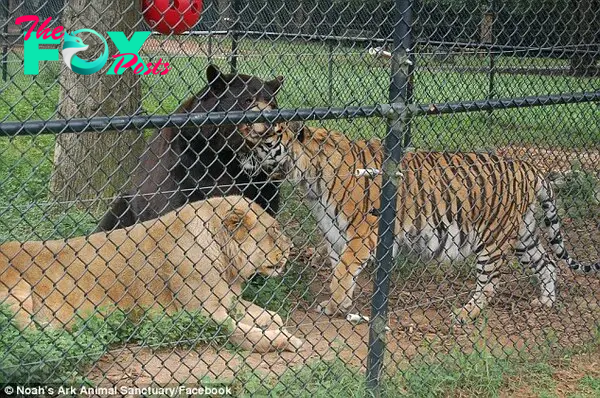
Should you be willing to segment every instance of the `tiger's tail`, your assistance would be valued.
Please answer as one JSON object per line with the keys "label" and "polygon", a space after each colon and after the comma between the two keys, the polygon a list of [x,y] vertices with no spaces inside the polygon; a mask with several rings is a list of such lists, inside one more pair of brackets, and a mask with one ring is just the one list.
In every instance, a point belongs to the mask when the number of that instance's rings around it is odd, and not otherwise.
{"label": "tiger's tail", "polygon": [[551,247],[554,254],[558,259],[564,260],[570,269],[578,273],[589,274],[595,273],[600,274],[600,262],[590,263],[592,264],[581,263],[570,256],[566,248],[560,227],[560,223],[558,218],[556,202],[553,190],[548,181],[539,176],[538,187],[536,196],[541,204],[544,214],[544,222]]}

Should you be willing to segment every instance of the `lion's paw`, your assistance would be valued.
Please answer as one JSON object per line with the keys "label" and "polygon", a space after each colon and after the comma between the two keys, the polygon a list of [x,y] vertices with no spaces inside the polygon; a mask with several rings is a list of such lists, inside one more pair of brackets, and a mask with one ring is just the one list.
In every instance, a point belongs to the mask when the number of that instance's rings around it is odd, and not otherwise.
{"label": "lion's paw", "polygon": [[286,349],[288,351],[297,351],[301,349],[304,343],[305,342],[301,339],[294,336],[291,336],[289,340],[290,343]]}

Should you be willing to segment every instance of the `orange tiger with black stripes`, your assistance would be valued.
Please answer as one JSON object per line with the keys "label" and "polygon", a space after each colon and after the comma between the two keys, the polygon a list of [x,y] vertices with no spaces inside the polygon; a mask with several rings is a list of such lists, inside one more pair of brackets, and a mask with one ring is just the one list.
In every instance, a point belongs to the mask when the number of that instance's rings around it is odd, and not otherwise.
{"label": "orange tiger with black stripes", "polygon": [[[571,258],[566,249],[561,232],[552,188],[534,166],[525,162],[481,153],[411,152],[406,154],[401,163],[398,195],[395,252],[402,244],[423,256],[440,261],[463,260],[471,254],[476,255],[477,281],[475,292],[469,302],[456,313],[456,321],[467,322],[475,319],[492,296],[499,279],[501,266],[509,253],[516,253],[521,264],[531,267],[541,281],[541,296],[532,302],[537,306],[552,306],[556,298],[556,262],[543,247],[538,236],[534,214],[538,202],[542,206],[548,238],[555,257],[564,260],[572,270],[584,273],[600,273],[600,263],[584,265]],[[347,312],[351,307],[356,278],[365,264],[374,254],[377,240],[378,218],[375,210],[379,208],[381,175],[373,179],[354,176],[357,169],[382,168],[382,143],[377,139],[352,141],[338,132],[291,123],[281,123],[264,135],[250,133],[246,138],[252,149],[242,165],[247,170],[279,170],[303,187],[313,213],[326,240],[335,274],[330,282],[331,298],[320,304],[320,310],[329,315]]]}

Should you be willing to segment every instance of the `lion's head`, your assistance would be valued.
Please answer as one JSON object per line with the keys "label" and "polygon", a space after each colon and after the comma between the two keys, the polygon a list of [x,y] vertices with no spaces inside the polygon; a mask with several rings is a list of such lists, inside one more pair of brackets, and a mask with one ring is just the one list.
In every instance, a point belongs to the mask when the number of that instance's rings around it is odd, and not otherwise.
{"label": "lion's head", "polygon": [[220,214],[222,218],[222,229],[225,240],[224,251],[227,255],[229,262],[227,272],[245,280],[257,273],[267,276],[277,276],[282,274],[285,265],[289,257],[292,244],[291,240],[283,233],[278,222],[258,205],[248,199],[240,197],[227,197],[230,204],[225,212]]}

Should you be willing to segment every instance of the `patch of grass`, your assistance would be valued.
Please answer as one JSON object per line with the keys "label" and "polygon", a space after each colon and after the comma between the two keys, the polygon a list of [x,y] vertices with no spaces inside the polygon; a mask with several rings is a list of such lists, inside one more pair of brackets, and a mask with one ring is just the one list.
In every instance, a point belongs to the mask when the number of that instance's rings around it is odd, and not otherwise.
{"label": "patch of grass", "polygon": [[405,385],[407,396],[422,397],[431,397],[452,396],[461,391],[466,391],[477,396],[495,396],[503,385],[505,377],[515,371],[515,365],[508,359],[495,356],[487,350],[465,353],[456,351],[446,355],[438,356],[431,361],[422,363],[410,368],[399,378],[400,384]]}
{"label": "patch of grass", "polygon": [[54,137],[50,136],[41,136],[37,137],[0,138],[0,183],[2,187],[0,191],[0,202],[29,203],[45,199],[49,193],[49,183],[52,170],[52,164]]}
{"label": "patch of grass", "polygon": [[[547,397],[549,398],[555,396],[554,392],[556,385],[556,383],[552,376],[555,370],[554,367],[547,363],[532,363],[526,371],[531,373],[520,377],[524,377],[523,384],[527,384],[531,386],[532,391],[542,397]],[[522,372],[526,369],[518,369]]]}
{"label": "patch of grass", "polygon": [[[397,372],[393,377],[385,376],[382,385],[382,396],[393,397],[442,397],[459,395],[464,396],[495,396],[503,385],[506,377],[515,371],[515,365],[506,358],[502,359],[494,356],[488,352],[482,351],[467,354],[458,352],[442,355],[428,361],[422,360],[415,363],[407,370]],[[365,374],[337,356],[331,360],[319,360],[299,367],[287,369],[281,376],[274,378],[265,377],[255,372],[246,370],[240,372],[234,383],[236,396],[305,397],[370,397],[371,393],[366,390]]]}
{"label": "patch of grass", "polygon": [[587,394],[590,394],[586,396],[600,397],[600,378],[587,375],[586,374],[579,382],[578,388]]}
{"label": "patch of grass", "polygon": [[245,397],[295,397],[304,398],[355,397],[365,397],[364,376],[358,369],[348,365],[340,358],[328,361],[316,361],[300,367],[287,369],[279,378],[267,378],[254,371],[245,369],[233,383],[234,396]]}
{"label": "patch of grass", "polygon": [[[4,305],[0,305],[0,385],[8,383],[30,384],[34,383],[49,384],[85,383],[83,368],[99,359],[110,347],[125,343],[137,343],[156,349],[177,345],[184,346],[192,346],[203,343],[224,344],[232,326],[218,324],[200,313],[178,312],[169,316],[160,312],[145,312],[139,321],[134,321],[121,310],[104,310],[91,314],[81,315],[70,331],[48,327],[28,328],[20,331],[15,324],[12,311]],[[99,312],[104,316],[98,317]]]}
{"label": "patch of grass", "polygon": [[[508,396],[525,386],[533,395],[541,397],[556,397],[554,374],[558,369],[568,367],[570,363],[568,355],[562,358],[559,364],[551,365],[549,357],[540,362],[529,355],[493,354],[485,348],[468,352],[454,350],[443,354],[439,353],[413,359],[406,369],[391,368],[389,364],[382,379],[382,397],[421,397],[426,398],[460,396],[465,397],[496,397],[502,395]],[[242,397],[258,396],[279,397],[371,397],[371,392],[366,390],[365,373],[358,368],[347,363],[337,354],[332,360],[319,360],[288,369],[279,376],[267,376],[246,367],[241,369],[233,382],[234,395]],[[577,382],[578,393],[572,397],[596,397],[600,388],[600,379],[587,375]]]}
{"label": "patch of grass", "polygon": [[[525,391],[534,394],[538,397],[549,398],[564,396],[571,398],[588,398],[600,396],[600,378],[589,375],[565,377],[561,375],[555,380],[555,375],[557,372],[567,370],[575,364],[582,360],[587,362],[592,361],[592,366],[594,366],[593,358],[597,355],[597,348],[592,350],[592,354],[585,354],[581,357],[576,356],[572,357],[568,354],[558,360],[549,360],[554,364],[544,363],[532,363],[527,366],[521,366],[516,369],[517,371],[515,376],[506,381],[506,389],[503,389],[504,396],[509,396],[515,391]],[[565,389],[571,389],[576,392],[565,395]],[[588,360],[588,355],[592,355],[589,359]]]}
{"label": "patch of grass", "polygon": [[17,240],[37,240],[56,239],[87,234],[95,228],[96,216],[89,211],[75,206],[75,204],[62,205],[52,201],[49,187],[52,170],[52,162],[54,143],[54,137],[46,135],[33,137],[0,138],[0,198],[0,241]]}
{"label": "patch of grass", "polygon": [[92,232],[97,224],[97,216],[84,209],[79,209],[73,206],[67,209],[57,205],[45,205],[33,203],[29,205],[19,205],[8,203],[4,208],[0,203],[0,241],[7,241],[16,240],[21,241],[58,239],[86,235]]}
{"label": "patch of grass", "polygon": [[44,329],[27,329],[20,332],[14,322],[12,312],[4,306],[0,306],[0,384],[13,383],[27,384],[32,383],[46,384],[51,383],[74,383],[83,381],[83,375],[77,370],[87,364],[98,360],[105,350],[102,341],[95,339],[93,335],[82,333],[76,333],[72,334],[64,330]]}

